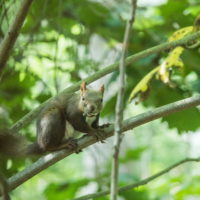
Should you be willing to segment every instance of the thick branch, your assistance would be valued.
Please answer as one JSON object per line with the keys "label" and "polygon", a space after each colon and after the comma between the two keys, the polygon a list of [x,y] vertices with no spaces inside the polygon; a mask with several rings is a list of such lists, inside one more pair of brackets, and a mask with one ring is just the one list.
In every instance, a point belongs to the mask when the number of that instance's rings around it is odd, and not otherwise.
{"label": "thick branch", "polygon": [[128,48],[129,41],[133,24],[133,23],[135,19],[136,6],[137,0],[131,0],[131,13],[130,18],[127,22],[126,28],[124,36],[123,44],[121,57],[119,65],[119,82],[118,80],[119,90],[117,96],[116,110],[115,117],[115,125],[114,130],[115,128],[114,134],[113,153],[112,164],[111,179],[110,194],[110,198],[111,200],[115,200],[117,199],[118,191],[118,182],[119,160],[120,146],[122,138],[122,134],[121,136],[122,130],[123,113],[124,109],[124,97],[125,83],[126,63],[125,61]]}
{"label": "thick branch", "polygon": [[[126,59],[126,63],[127,65],[143,58],[155,53],[161,52],[161,51],[173,48],[177,46],[184,45],[188,43],[190,41],[192,41],[200,37],[200,31],[185,37],[183,39],[171,42],[166,42],[164,43],[148,49],[135,54],[131,56]],[[30,112],[13,125],[11,129],[14,131],[18,131],[23,127],[32,121],[37,115],[39,111],[43,108],[45,104],[49,102],[49,100],[48,100],[35,109]],[[86,83],[90,83],[114,71],[118,69],[118,62],[114,64],[110,65],[90,76],[84,80]],[[78,90],[82,81],[81,81],[72,86],[67,88],[62,92],[58,95],[62,95],[66,93],[74,92]]]}
{"label": "thick branch", "polygon": [[6,64],[9,57],[11,51],[19,34],[20,30],[27,15],[29,9],[33,0],[23,0],[18,10],[14,21],[4,38],[0,46],[0,73],[1,73]]}
{"label": "thick branch", "polygon": [[[123,131],[126,131],[134,128],[140,125],[147,123],[151,121],[168,115],[188,108],[200,105],[200,95],[197,96],[188,98],[154,109],[153,111],[149,111],[130,118],[124,121],[123,124]],[[26,169],[18,173],[12,177],[8,179],[9,185],[9,189],[11,190],[15,188],[32,177],[48,167],[52,165],[58,161],[72,154],[74,152],[67,150],[63,150],[61,151],[52,153],[39,159],[38,161],[34,163]],[[83,149],[97,142],[95,138],[90,136],[86,137],[86,135],[78,140],[78,145],[80,149]],[[113,125],[111,125],[111,126],[105,129],[105,138],[107,138],[113,135]]]}
{"label": "thick branch", "polygon": [[[143,185],[147,184],[151,181],[167,173],[173,169],[185,163],[190,162],[200,162],[200,158],[187,158],[185,159],[180,161],[159,172],[147,178],[132,184],[126,185],[128,186],[121,187],[119,188],[119,192],[123,192],[128,190],[136,188]],[[78,198],[72,199],[75,200],[87,200],[96,198],[104,196],[109,194],[110,192],[108,189],[107,191],[99,192],[93,194],[89,194]]]}

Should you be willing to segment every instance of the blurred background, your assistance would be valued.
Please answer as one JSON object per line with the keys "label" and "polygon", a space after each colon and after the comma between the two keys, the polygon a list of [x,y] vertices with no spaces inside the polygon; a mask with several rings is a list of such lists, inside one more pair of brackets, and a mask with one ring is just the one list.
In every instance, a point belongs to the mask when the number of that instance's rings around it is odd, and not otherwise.
{"label": "blurred background", "polygon": [[[130,2],[125,0],[78,0],[35,0],[32,5],[8,62],[0,79],[0,126],[11,126],[18,120],[50,97],[54,96],[65,88],[96,72],[106,66],[119,61],[126,21],[129,17],[130,9]],[[134,129],[125,134],[121,146],[119,184],[121,186],[136,182],[153,174],[186,157],[200,157],[200,113],[198,108],[193,108],[149,123]],[[32,200],[38,199],[43,200],[66,200],[86,194],[109,189],[110,181],[112,150],[112,138],[108,138],[105,144],[98,143],[86,149],[82,153],[73,155],[59,162],[40,173],[17,188],[10,194],[13,200],[27,199]],[[185,66],[183,71],[174,75],[175,88],[171,88],[157,80],[151,81],[151,89],[148,99],[137,105],[133,103],[128,104],[128,97],[131,91],[139,81],[168,55],[167,51],[151,55],[128,66],[126,80],[125,119],[154,108],[192,95],[200,92],[200,48],[190,50],[185,50],[182,58]],[[200,12],[200,2],[196,0],[138,0],[138,6],[128,54],[131,55],[166,41],[173,32],[181,28],[192,25],[196,17]],[[200,200],[200,168],[198,163],[186,163],[144,186],[120,194],[119,200]],[[118,77],[118,72],[113,72],[90,85],[95,88],[104,83],[105,87],[104,109],[101,115],[101,123],[106,122],[110,123],[114,122],[115,106],[118,87],[117,83]],[[2,40],[13,20],[21,0],[0,0],[0,41]],[[24,160],[8,160],[5,169],[8,177],[29,166],[34,161],[28,159]],[[20,134],[25,135],[30,141],[34,141],[36,135],[35,120],[28,126],[20,130]],[[106,196],[98,199],[106,200],[110,198]]]}

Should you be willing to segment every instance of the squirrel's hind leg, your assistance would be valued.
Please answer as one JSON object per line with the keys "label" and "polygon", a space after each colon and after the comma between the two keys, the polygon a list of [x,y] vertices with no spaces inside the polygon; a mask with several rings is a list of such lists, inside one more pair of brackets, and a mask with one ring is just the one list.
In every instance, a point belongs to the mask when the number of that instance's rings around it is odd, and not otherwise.
{"label": "squirrel's hind leg", "polygon": [[56,148],[51,148],[51,151],[56,151],[60,150],[67,149],[74,151],[77,153],[81,152],[82,151],[78,148],[77,141],[77,140],[73,138],[66,138],[68,139],[63,139],[63,140],[60,145],[55,147]]}

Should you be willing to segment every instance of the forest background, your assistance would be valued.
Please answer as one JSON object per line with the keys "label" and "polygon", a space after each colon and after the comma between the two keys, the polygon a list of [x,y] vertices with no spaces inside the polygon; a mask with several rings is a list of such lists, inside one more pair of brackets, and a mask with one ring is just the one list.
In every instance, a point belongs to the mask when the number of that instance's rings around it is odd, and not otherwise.
{"label": "forest background", "polygon": [[[12,127],[15,123],[28,113],[51,97],[56,95],[68,87],[112,64],[118,62],[120,58],[126,21],[130,18],[130,1],[83,0],[79,1],[70,0],[66,1],[62,0],[35,0],[32,4],[18,38],[0,78],[0,126]],[[119,182],[120,187],[137,182],[154,174],[187,157],[198,157],[200,153],[200,134],[199,130],[200,113],[198,108],[191,108],[148,123],[126,133],[123,138],[120,155]],[[70,199],[90,193],[94,193],[110,189],[110,179],[113,137],[107,139],[105,144],[97,143],[85,149],[79,154],[74,154],[44,170],[11,192],[12,199],[40,199],[57,200]],[[169,51],[164,50],[147,56],[131,63],[127,66],[126,81],[124,117],[126,119],[169,103],[189,97],[200,92],[200,64],[199,47],[192,49],[186,49],[181,57],[184,64],[183,70],[173,73],[173,80],[176,86],[171,87],[156,79],[151,80],[150,92],[146,100],[136,105],[127,101],[132,90],[141,79],[167,57]],[[195,19],[200,12],[200,3],[196,0],[158,0],[151,1],[139,0],[132,32],[129,43],[128,56],[132,55],[167,41],[171,34],[181,28],[193,25]],[[200,172],[198,163],[189,162],[181,165],[146,185],[119,193],[120,199],[155,200],[195,200],[200,198],[200,190],[199,186]],[[116,98],[118,90],[118,71],[111,73],[92,83],[91,87],[98,88],[103,82],[105,86],[104,106],[101,116],[101,123],[114,123]],[[17,10],[21,4],[22,0],[0,0],[0,42],[4,38],[15,18]],[[35,160],[29,159],[9,159],[4,167],[6,175],[10,177],[18,172],[30,167]],[[28,125],[20,128],[19,132],[30,140],[34,142],[36,134],[34,118]],[[107,195],[97,199],[110,199]]]}

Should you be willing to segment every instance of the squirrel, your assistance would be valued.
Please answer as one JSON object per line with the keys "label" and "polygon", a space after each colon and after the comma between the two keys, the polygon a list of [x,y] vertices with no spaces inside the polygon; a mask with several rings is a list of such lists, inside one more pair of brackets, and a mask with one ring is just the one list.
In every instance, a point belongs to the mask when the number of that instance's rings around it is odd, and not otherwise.
{"label": "squirrel", "polygon": [[[64,94],[56,98],[46,105],[41,111],[37,119],[36,125],[37,133],[37,138],[36,142],[31,144],[27,144],[26,140],[21,136],[17,136],[17,134],[11,134],[13,133],[5,134],[0,134],[0,153],[9,155],[15,153],[16,153],[16,156],[36,155],[68,148],[72,150],[76,150],[77,146],[76,141],[74,138],[74,132],[76,131],[84,133],[88,135],[94,136],[99,141],[103,142],[103,128],[107,126],[107,124],[99,126],[99,116],[102,109],[103,96],[104,92],[104,86],[102,85],[99,90],[88,89],[85,82],[83,82],[80,87],[80,91],[76,93],[70,94]],[[21,146],[21,143],[26,144]]]}
{"label": "squirrel", "polygon": [[[103,84],[98,91],[86,88],[86,82],[83,82],[80,87],[80,91],[77,93],[62,95],[62,97],[59,97],[52,101],[42,109],[40,113],[36,123],[37,133],[37,140],[35,143],[27,145],[27,142],[25,138],[19,135],[11,133],[9,130],[0,130],[0,155],[4,155],[8,157],[24,157],[30,155],[40,154],[59,150],[68,148],[69,149],[74,150],[78,153],[80,151],[77,147],[77,143],[73,136],[75,131],[77,131],[91,135],[95,137],[99,141],[103,142],[103,129],[106,125],[99,126],[98,123],[99,119],[99,115],[102,108],[104,89]],[[0,171],[0,189],[3,196],[4,200],[9,200],[6,180]]]}
{"label": "squirrel", "polygon": [[[85,82],[83,82],[80,87],[80,92],[71,94],[63,95],[57,98],[51,102],[41,111],[37,120],[37,142],[29,146],[29,150],[30,154],[37,154],[69,148],[69,149],[76,150],[77,146],[75,139],[73,137],[74,131],[78,131],[96,137],[99,141],[103,142],[102,128],[106,125],[98,126],[99,116],[100,112],[102,108],[103,97],[104,91],[104,86],[102,85],[99,90],[88,89]],[[72,129],[71,134],[69,129]]]}

